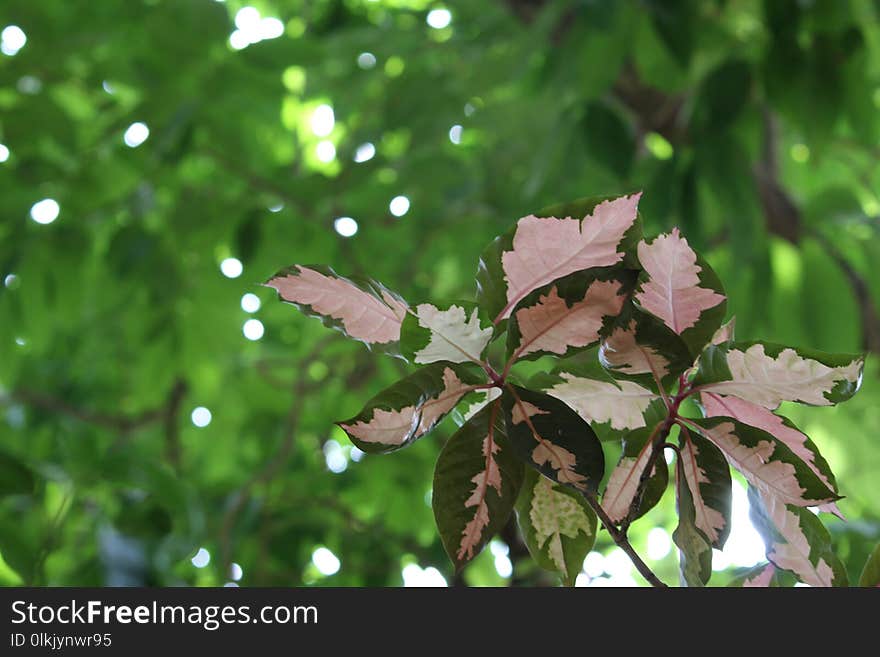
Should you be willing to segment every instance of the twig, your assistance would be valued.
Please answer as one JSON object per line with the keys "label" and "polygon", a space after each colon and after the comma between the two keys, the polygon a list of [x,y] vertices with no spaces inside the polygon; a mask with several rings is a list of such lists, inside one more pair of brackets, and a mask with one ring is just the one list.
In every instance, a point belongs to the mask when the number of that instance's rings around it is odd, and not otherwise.
{"label": "twig", "polygon": [[[306,376],[301,376],[292,386],[292,401],[288,412],[281,444],[275,454],[271,456],[260,470],[253,475],[240,489],[234,501],[224,514],[221,524],[219,538],[221,552],[223,572],[227,571],[231,562],[232,538],[232,531],[239,515],[251,497],[255,486],[259,484],[271,481],[285,464],[293,449],[300,414],[306,395],[311,385]],[[312,350],[300,363],[300,369],[305,371],[311,363],[318,359],[325,346],[334,336],[329,334],[316,343]]]}
{"label": "twig", "polygon": [[65,415],[86,423],[101,426],[114,431],[125,434],[162,420],[167,412],[167,404],[155,409],[149,410],[136,415],[119,415],[85,409],[73,405],[61,399],[26,389],[20,389],[11,392],[0,399],[4,403],[16,402],[29,406],[49,411],[59,415]]}
{"label": "twig", "polygon": [[177,378],[171,390],[165,407],[164,418],[165,442],[165,456],[167,461],[177,472],[180,468],[181,460],[181,448],[179,436],[179,425],[178,418],[181,406],[188,389],[186,382],[181,378]]}

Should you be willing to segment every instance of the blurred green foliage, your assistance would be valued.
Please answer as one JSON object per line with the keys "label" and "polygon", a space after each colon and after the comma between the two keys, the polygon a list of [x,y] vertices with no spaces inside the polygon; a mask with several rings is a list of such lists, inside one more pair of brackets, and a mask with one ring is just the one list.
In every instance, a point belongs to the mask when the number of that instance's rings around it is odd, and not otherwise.
{"label": "blurred green foliage", "polygon": [[[645,190],[641,207],[648,235],[679,225],[724,280],[741,339],[757,338],[833,351],[880,350],[880,238],[880,2],[865,0],[561,0],[252,0],[261,16],[281,19],[261,23],[237,0],[107,0],[100,2],[5,0],[0,8],[0,29],[15,24],[23,33],[4,31],[0,73],[0,431],[0,584],[223,584],[234,561],[248,585],[399,585],[403,566],[435,567],[453,582],[428,503],[433,461],[453,422],[403,453],[352,460],[351,446],[332,422],[355,414],[365,400],[405,372],[402,362],[382,358],[302,317],[259,283],[293,262],[329,264],[344,274],[367,273],[414,301],[472,296],[476,259],[484,245],[521,215],[569,198]],[[827,521],[854,582],[880,536],[879,369],[872,355],[860,394],[842,408],[783,409],[820,446],[837,474],[849,523]],[[488,550],[463,575],[467,584],[549,584],[508,530],[513,579],[499,576]],[[672,494],[633,529],[634,545],[644,551],[651,527],[674,528]],[[317,546],[326,546],[342,560],[339,573],[325,578],[311,561]],[[61,211],[52,223],[37,223],[28,213],[40,199],[55,199]],[[345,238],[333,229],[340,215],[356,219],[357,234]],[[675,581],[675,555],[653,561],[660,576]],[[243,336],[243,324],[255,317],[266,331],[258,341]],[[229,257],[243,263],[243,274],[228,279],[219,267]],[[323,103],[334,108],[333,128],[312,119]],[[388,203],[401,194],[411,202],[404,216],[393,216]],[[210,409],[211,423],[199,428],[190,418],[196,406]],[[240,307],[243,294],[257,294],[263,305],[251,314]],[[212,560],[200,570],[190,560],[204,546]]]}

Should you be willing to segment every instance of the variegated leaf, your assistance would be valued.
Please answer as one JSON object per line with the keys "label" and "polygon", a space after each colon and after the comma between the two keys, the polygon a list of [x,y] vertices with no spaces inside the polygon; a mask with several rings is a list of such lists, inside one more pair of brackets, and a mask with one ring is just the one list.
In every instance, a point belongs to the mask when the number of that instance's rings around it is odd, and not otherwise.
{"label": "variegated leaf", "polygon": [[679,523],[673,534],[673,541],[679,549],[680,575],[681,586],[698,587],[705,586],[711,576],[712,552],[711,542],[696,525],[696,515],[693,498],[685,477],[681,460],[677,464],[675,481],[677,510],[679,519]]}
{"label": "variegated leaf", "polygon": [[390,452],[405,446],[429,431],[453,408],[464,395],[476,389],[482,378],[472,369],[465,365],[443,362],[426,366],[388,388],[371,399],[359,414],[349,420],[337,423],[359,449],[369,453]]}
{"label": "variegated leaf", "polygon": [[428,303],[420,304],[404,319],[401,332],[401,353],[416,364],[427,364],[438,361],[461,362],[480,362],[483,351],[492,338],[493,330],[491,323],[482,321],[477,307],[471,303],[458,303],[438,306]]}
{"label": "variegated leaf", "polygon": [[[646,468],[652,453],[652,443],[651,439],[654,434],[651,428],[646,427],[627,433],[623,443],[623,452],[617,465],[609,477],[602,499],[602,507],[614,523],[620,523],[628,514],[637,491],[640,479]],[[645,514],[659,502],[668,484],[668,471],[666,462],[661,453],[654,464],[654,469],[647,482],[642,500],[637,513],[631,520],[635,520]]]}
{"label": "variegated leaf", "polygon": [[778,568],[790,571],[806,584],[817,587],[846,586],[847,580],[845,569],[833,550],[830,535],[819,519],[807,509],[788,504],[783,500],[750,486],[749,495],[752,522],[761,534],[765,542],[768,560]]}
{"label": "variegated leaf", "polygon": [[598,355],[601,365],[614,375],[628,377],[656,390],[656,381],[660,380],[666,387],[693,364],[693,357],[684,341],[657,318],[636,308],[630,301],[624,307],[619,318],[601,342]]}
{"label": "variegated leaf", "polygon": [[392,292],[376,281],[366,278],[344,278],[328,267],[309,265],[294,265],[279,272],[266,282],[265,286],[274,288],[282,300],[292,304],[308,316],[320,318],[326,326],[337,329],[347,336],[360,341],[372,348],[393,353],[397,351],[401,326],[408,307],[400,296]]}
{"label": "variegated leaf", "polygon": [[859,583],[859,587],[875,587],[880,588],[880,545],[879,543],[868,559],[864,567],[860,576]]}
{"label": "variegated leaf", "polygon": [[670,329],[683,338],[690,348],[692,356],[696,357],[720,326],[726,310],[726,297],[718,277],[705,261],[691,248],[676,228],[669,234],[660,235],[651,244],[643,240],[638,246],[638,256],[644,271],[640,278],[641,284],[634,298],[642,309],[661,319]]}
{"label": "variegated leaf", "polygon": [[548,395],[508,384],[501,398],[504,405],[507,434],[521,458],[532,467],[554,480],[583,492],[596,490],[604,474],[604,455],[598,439],[590,426],[562,401]]}
{"label": "variegated leaf", "polygon": [[585,558],[595,543],[598,517],[581,496],[558,484],[530,468],[526,472],[522,490],[516,504],[517,519],[530,554],[539,565],[548,570],[560,573],[565,583],[571,587],[581,569]]}
{"label": "variegated leaf", "polygon": [[850,399],[860,387],[865,357],[858,355],[830,354],[810,350],[797,349],[764,342],[743,342],[717,346],[711,344],[700,358],[700,368],[694,382],[703,392],[712,392],[722,395],[732,395],[772,410],[785,400],[814,405],[831,405]]}
{"label": "variegated leaf", "polygon": [[[759,405],[731,396],[722,396],[709,392],[705,392],[700,396],[705,417],[727,416],[749,425],[766,431],[781,441],[798,457],[803,460],[830,490],[837,492],[837,485],[832,471],[814,443],[789,420],[776,414]],[[834,502],[820,506],[819,509],[841,515]]]}
{"label": "variegated leaf", "polygon": [[601,331],[607,318],[619,315],[635,277],[633,272],[619,268],[611,268],[573,273],[531,293],[518,303],[512,314],[508,327],[508,357],[514,361],[523,358],[535,358],[545,355],[565,356],[593,345],[599,340]]}
{"label": "variegated leaf", "polygon": [[729,321],[720,327],[714,334],[711,340],[711,344],[715,345],[719,345],[734,341],[735,337],[735,317],[732,317]]}
{"label": "variegated leaf", "polygon": [[733,579],[727,587],[755,588],[778,588],[783,587],[787,588],[793,586],[797,580],[791,573],[777,568],[771,563],[762,563],[747,570]]}
{"label": "variegated leaf", "polygon": [[766,494],[777,497],[789,504],[800,506],[814,506],[838,500],[839,496],[824,483],[814,471],[783,442],[768,432],[727,417],[715,417],[690,421],[699,427],[700,432],[720,449],[731,464],[741,472],[750,483]]}
{"label": "variegated leaf", "polygon": [[434,514],[444,548],[458,570],[475,557],[495,534],[505,525],[513,509],[523,480],[524,466],[520,459],[514,455],[506,437],[500,402],[496,401],[478,412],[449,439],[440,454],[435,467],[432,498]]}
{"label": "variegated leaf", "polygon": [[453,414],[453,418],[460,427],[490,402],[498,398],[501,394],[501,389],[497,387],[490,388],[477,390],[470,394],[465,400],[465,404],[458,409]]}
{"label": "variegated leaf", "polygon": [[595,351],[590,351],[562,361],[548,374],[540,373],[529,380],[529,387],[543,391],[563,401],[592,426],[601,439],[620,439],[620,432],[645,427],[649,419],[665,415],[660,410],[663,404],[656,393],[633,380],[616,380],[596,362]]}
{"label": "variegated leaf", "polygon": [[698,434],[682,430],[680,436],[680,457],[682,471],[689,487],[694,507],[696,525],[708,539],[713,547],[721,549],[726,541],[730,531],[732,484],[729,466],[722,452],[713,444]]}
{"label": "variegated leaf", "polygon": [[482,254],[477,275],[479,303],[487,309],[497,324],[508,317],[517,303],[532,291],[568,274],[585,269],[615,265],[624,259],[624,253],[638,241],[641,231],[637,208],[641,193],[610,199],[586,199],[550,208],[521,218],[512,229],[492,242]]}

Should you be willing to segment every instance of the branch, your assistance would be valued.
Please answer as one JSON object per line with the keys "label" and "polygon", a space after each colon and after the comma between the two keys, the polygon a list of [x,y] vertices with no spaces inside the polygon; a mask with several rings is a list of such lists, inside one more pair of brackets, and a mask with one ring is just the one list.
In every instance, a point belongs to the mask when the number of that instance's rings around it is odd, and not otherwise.
{"label": "branch", "polygon": [[628,555],[638,571],[652,586],[660,588],[665,588],[666,586],[653,572],[647,564],[643,561],[629,542],[626,532],[626,530],[617,528],[608,516],[598,501],[594,493],[583,493],[584,497],[592,508],[615,543],[619,547]]}
{"label": "branch", "polygon": [[180,468],[181,458],[181,448],[179,436],[179,426],[178,417],[182,403],[189,387],[182,378],[178,377],[173,385],[166,404],[164,414],[165,444],[165,456],[167,461],[177,472]]}
{"label": "branch", "polygon": [[[306,395],[314,384],[310,383],[306,377],[302,375],[292,386],[292,401],[288,412],[281,444],[278,449],[254,475],[241,487],[234,501],[224,514],[221,524],[219,539],[221,550],[221,561],[223,572],[227,571],[231,562],[232,538],[232,531],[241,512],[252,496],[255,485],[269,483],[285,464],[293,449],[301,410],[306,400]],[[311,352],[300,362],[300,370],[305,371],[311,363],[318,359],[326,344],[335,337],[331,333],[317,342]]]}
{"label": "branch", "polygon": [[65,415],[83,422],[100,426],[124,434],[137,430],[161,420],[167,415],[167,403],[163,406],[134,415],[111,414],[100,411],[93,411],[75,406],[61,399],[26,389],[20,389],[11,392],[4,396],[0,400],[6,404],[13,402],[48,411],[58,415]]}

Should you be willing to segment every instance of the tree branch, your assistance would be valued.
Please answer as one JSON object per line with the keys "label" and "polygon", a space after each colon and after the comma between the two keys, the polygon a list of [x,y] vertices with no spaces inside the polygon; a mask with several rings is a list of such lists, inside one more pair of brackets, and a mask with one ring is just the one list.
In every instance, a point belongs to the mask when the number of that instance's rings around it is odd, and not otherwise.
{"label": "tree branch", "polygon": [[[227,572],[231,562],[232,540],[232,531],[242,510],[251,498],[255,487],[259,484],[265,484],[271,481],[286,463],[293,449],[301,410],[305,402],[307,394],[312,385],[305,376],[301,376],[294,383],[291,390],[292,400],[288,411],[281,443],[277,451],[265,463],[239,490],[235,500],[225,513],[221,522],[219,541],[221,548],[221,560],[223,572]],[[335,336],[330,334],[318,341],[310,353],[300,362],[300,369],[304,372],[310,364],[319,358],[324,348]]]}
{"label": "tree branch", "polygon": [[146,427],[163,419],[167,415],[168,402],[160,407],[132,415],[113,414],[81,408],[61,399],[26,389],[17,389],[0,398],[5,405],[13,402],[40,409],[59,415],[65,415],[83,422],[96,425],[124,434]]}

